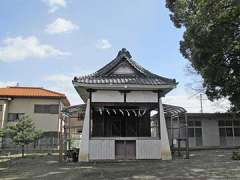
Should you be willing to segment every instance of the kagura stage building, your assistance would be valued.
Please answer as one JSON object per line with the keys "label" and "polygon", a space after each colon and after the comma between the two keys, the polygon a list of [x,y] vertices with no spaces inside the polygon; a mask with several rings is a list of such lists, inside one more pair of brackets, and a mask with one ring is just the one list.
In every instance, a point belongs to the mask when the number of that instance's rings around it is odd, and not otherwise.
{"label": "kagura stage building", "polygon": [[[96,72],[87,76],[75,77],[73,81],[74,86],[80,96],[86,104],[79,154],[79,161],[127,159],[154,159],[171,160],[172,158],[167,128],[166,125],[165,114],[162,102],[162,98],[170,91],[175,88],[177,84],[174,79],[170,79],[154,74],[140,66],[133,60],[131,55],[126,49],[122,49],[114,60]],[[158,114],[157,118],[152,118],[154,114]]]}

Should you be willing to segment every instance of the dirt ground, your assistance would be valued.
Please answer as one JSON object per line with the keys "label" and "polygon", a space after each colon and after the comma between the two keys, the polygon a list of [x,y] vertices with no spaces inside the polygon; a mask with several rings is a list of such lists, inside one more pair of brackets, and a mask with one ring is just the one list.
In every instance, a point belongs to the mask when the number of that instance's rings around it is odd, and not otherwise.
{"label": "dirt ground", "polygon": [[231,160],[232,150],[206,150],[204,151],[191,151],[189,160],[177,159],[171,161],[151,160],[112,162],[95,162],[80,164],[82,163],[58,163],[57,156],[35,156],[22,159],[16,159],[9,162],[0,162],[0,179],[6,179],[10,180],[17,179],[47,179],[70,180],[76,179],[81,180],[86,179],[90,180],[101,179],[167,179],[202,179],[200,180],[208,179],[240,179],[240,161],[235,161]]}

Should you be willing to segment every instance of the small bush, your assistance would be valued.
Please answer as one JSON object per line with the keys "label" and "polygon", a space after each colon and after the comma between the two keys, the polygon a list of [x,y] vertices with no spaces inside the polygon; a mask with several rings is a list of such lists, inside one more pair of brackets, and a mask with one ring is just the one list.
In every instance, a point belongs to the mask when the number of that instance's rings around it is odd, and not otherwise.
{"label": "small bush", "polygon": [[232,155],[232,159],[235,160],[240,160],[240,152],[238,152],[234,151]]}
{"label": "small bush", "polygon": [[71,159],[72,159],[73,162],[78,162],[79,150],[78,148],[76,148],[66,151],[65,156],[66,158]]}

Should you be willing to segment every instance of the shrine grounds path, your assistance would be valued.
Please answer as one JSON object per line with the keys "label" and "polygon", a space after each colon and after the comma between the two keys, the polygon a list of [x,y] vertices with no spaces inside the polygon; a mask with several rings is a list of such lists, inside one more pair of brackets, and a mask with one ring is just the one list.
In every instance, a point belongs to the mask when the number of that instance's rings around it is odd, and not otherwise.
{"label": "shrine grounds path", "polygon": [[230,179],[240,179],[240,161],[231,160],[232,150],[204,150],[200,151],[190,151],[190,160],[176,159],[172,161],[150,160],[133,161],[111,162],[95,162],[80,164],[82,163],[58,163],[57,156],[51,155],[39,155],[29,156],[23,159],[13,159],[7,162],[0,162],[0,179],[14,180],[15,179],[32,179],[39,180],[37,179],[70,180],[82,180],[86,179],[90,180],[103,179],[155,179],[172,180],[179,179],[183,180],[187,179],[198,179],[202,180],[209,179],[221,179],[225,180]]}

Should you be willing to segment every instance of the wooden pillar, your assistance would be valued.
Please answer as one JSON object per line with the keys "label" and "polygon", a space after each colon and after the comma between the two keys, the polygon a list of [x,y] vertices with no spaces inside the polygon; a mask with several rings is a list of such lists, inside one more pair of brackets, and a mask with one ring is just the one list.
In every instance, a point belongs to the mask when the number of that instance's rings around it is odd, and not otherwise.
{"label": "wooden pillar", "polygon": [[5,127],[7,123],[8,111],[9,102],[8,101],[10,100],[4,100],[4,102],[2,112],[2,117],[1,128],[4,128]]}
{"label": "wooden pillar", "polygon": [[160,95],[158,100],[159,102],[159,116],[160,126],[161,142],[161,159],[164,160],[172,160],[172,157],[170,147],[169,141],[167,128],[166,126],[166,122],[164,114],[164,111],[161,98]]}
{"label": "wooden pillar", "polygon": [[171,122],[171,145],[173,149],[174,147],[173,141],[174,139],[173,124],[173,117],[171,114],[170,118]]}
{"label": "wooden pillar", "polygon": [[186,159],[189,159],[189,142],[188,129],[188,120],[187,113],[185,113],[185,121],[186,125],[185,123],[186,133]]}
{"label": "wooden pillar", "polygon": [[71,147],[71,118],[73,117],[69,116],[68,119],[68,148],[70,151]]}
{"label": "wooden pillar", "polygon": [[83,125],[82,135],[81,140],[80,146],[79,159],[80,162],[88,162],[89,160],[89,139],[90,133],[89,135],[90,131],[90,99],[88,99],[87,102],[85,114]]}

